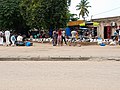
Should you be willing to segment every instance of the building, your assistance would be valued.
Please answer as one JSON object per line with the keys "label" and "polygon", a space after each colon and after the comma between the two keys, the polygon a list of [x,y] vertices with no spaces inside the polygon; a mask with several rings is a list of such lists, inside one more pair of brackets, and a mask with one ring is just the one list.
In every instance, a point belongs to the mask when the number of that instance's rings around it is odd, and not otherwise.
{"label": "building", "polygon": [[120,16],[115,16],[117,17],[110,17],[104,18],[92,19],[93,22],[98,22],[99,24],[99,26],[97,26],[97,36],[102,37],[100,38],[109,39],[113,37],[111,36],[113,36],[115,31],[120,28]]}

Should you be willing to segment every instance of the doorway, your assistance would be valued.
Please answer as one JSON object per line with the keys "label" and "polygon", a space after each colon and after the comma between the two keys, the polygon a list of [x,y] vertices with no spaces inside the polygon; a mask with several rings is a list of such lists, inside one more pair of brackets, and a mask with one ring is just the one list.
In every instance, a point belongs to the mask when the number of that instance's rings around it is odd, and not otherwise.
{"label": "doorway", "polygon": [[111,26],[105,26],[104,29],[104,39],[110,39],[111,37]]}

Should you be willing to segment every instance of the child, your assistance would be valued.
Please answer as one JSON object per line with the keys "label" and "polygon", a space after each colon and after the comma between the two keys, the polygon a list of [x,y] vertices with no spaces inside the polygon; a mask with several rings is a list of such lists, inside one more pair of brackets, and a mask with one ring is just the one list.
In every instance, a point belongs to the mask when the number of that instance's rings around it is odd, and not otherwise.
{"label": "child", "polygon": [[11,38],[12,45],[10,46],[15,46],[16,39],[14,33],[11,37]]}

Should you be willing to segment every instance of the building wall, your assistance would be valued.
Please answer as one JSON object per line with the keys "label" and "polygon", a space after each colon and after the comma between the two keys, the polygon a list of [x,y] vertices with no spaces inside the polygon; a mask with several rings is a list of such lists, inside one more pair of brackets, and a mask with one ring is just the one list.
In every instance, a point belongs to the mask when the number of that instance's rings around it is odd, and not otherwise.
{"label": "building wall", "polygon": [[[92,21],[97,22],[99,23],[98,30],[97,29],[98,35],[99,37],[104,38],[104,27],[110,27],[111,29],[111,36],[113,36],[116,29],[118,29],[120,26],[120,16],[117,16],[115,17],[102,18],[96,19],[92,19]],[[111,24],[113,23],[114,21],[116,24],[117,25],[113,27]]]}

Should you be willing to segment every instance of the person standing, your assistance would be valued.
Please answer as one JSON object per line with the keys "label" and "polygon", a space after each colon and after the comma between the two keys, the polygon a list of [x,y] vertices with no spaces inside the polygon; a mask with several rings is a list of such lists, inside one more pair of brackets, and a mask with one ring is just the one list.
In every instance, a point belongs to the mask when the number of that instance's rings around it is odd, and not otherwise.
{"label": "person standing", "polygon": [[119,31],[118,36],[119,46],[120,44],[120,28]]}
{"label": "person standing", "polygon": [[3,33],[4,32],[0,31],[0,45],[3,45]]}
{"label": "person standing", "polygon": [[11,37],[11,38],[12,45],[10,46],[15,46],[16,39],[14,33]]}
{"label": "person standing", "polygon": [[56,46],[57,44],[57,32],[55,31],[53,31],[53,36],[52,34],[53,40],[53,46]]}
{"label": "person standing", "polygon": [[67,38],[71,36],[71,30],[68,26],[65,31],[66,31],[66,34]]}
{"label": "person standing", "polygon": [[61,27],[58,31],[58,36],[57,41],[58,45],[62,45],[62,30]]}
{"label": "person standing", "polygon": [[71,46],[72,42],[75,47],[76,37],[76,33],[77,33],[74,29],[71,33],[72,36],[70,46]]}
{"label": "person standing", "polygon": [[71,33],[72,37],[71,41],[74,42],[76,39],[76,33],[77,33],[74,29]]}
{"label": "person standing", "polygon": [[62,30],[62,46],[63,44],[63,39],[66,45],[67,45],[66,39],[66,35],[64,34],[66,34],[64,30]]}
{"label": "person standing", "polygon": [[11,45],[10,44],[10,31],[6,30],[5,33],[6,45],[7,46]]}

